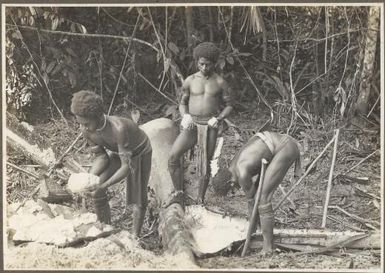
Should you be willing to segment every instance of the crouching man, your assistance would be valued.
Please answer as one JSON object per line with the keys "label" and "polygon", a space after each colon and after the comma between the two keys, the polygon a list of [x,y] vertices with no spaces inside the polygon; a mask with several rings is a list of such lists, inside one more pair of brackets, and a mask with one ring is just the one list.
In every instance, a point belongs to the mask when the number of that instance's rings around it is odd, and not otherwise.
{"label": "crouching man", "polygon": [[107,197],[107,188],[125,179],[126,183],[126,200],[127,204],[134,204],[133,209],[133,233],[139,237],[143,224],[148,201],[147,196],[147,186],[150,174],[151,166],[152,148],[149,140],[146,134],[132,120],[121,117],[113,116],[108,116],[103,113],[103,107],[101,97],[90,91],[79,91],[73,95],[71,107],[71,112],[75,115],[78,122],[80,123],[83,134],[87,140],[92,146],[91,150],[95,155],[95,159],[89,172],[100,177],[100,184],[89,190],[93,199],[94,207],[99,221],[109,224],[111,223],[111,217],[110,208]]}
{"label": "crouching man", "polygon": [[264,158],[269,162],[266,169],[260,198],[258,206],[258,210],[257,223],[254,222],[253,233],[257,225],[261,229],[263,240],[263,251],[266,255],[274,251],[273,240],[274,216],[271,200],[274,192],[283,179],[291,165],[295,162],[295,176],[299,176],[301,171],[300,153],[297,141],[287,135],[265,131],[265,132],[254,135],[241,149],[235,156],[230,164],[229,169],[232,175],[232,180],[238,182],[242,188],[248,200],[248,216],[250,221],[255,199],[255,195],[259,185],[259,176],[261,168],[261,160]]}

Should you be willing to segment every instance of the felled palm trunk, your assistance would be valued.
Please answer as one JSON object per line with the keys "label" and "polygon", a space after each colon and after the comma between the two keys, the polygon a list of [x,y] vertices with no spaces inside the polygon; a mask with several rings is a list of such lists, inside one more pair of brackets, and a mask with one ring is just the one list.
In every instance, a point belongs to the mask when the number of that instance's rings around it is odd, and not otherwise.
{"label": "felled palm trunk", "polygon": [[152,165],[149,186],[154,190],[158,207],[160,208],[159,225],[158,229],[164,246],[170,254],[182,256],[188,259],[193,265],[194,259],[192,250],[193,240],[192,234],[184,222],[184,211],[180,204],[174,203],[166,207],[172,197],[172,192],[174,188],[172,182],[168,169],[168,158],[173,143],[178,133],[178,129],[171,120],[164,118],[160,118],[149,122],[139,127],[144,130],[150,139],[153,151],[152,156]]}

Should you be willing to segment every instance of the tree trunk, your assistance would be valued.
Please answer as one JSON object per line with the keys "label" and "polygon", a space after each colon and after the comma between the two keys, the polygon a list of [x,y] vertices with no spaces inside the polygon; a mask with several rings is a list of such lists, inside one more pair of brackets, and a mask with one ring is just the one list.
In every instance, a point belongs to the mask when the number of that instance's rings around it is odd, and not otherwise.
{"label": "tree trunk", "polygon": [[162,243],[169,253],[173,255],[184,256],[184,260],[194,264],[194,258],[192,248],[193,242],[193,238],[189,228],[184,225],[184,210],[179,204],[174,203],[166,207],[165,206],[171,198],[171,194],[174,188],[172,182],[171,177],[168,171],[168,159],[170,150],[175,139],[178,134],[178,129],[171,120],[164,118],[160,118],[148,122],[140,127],[145,131],[149,138],[153,149],[151,177],[148,185],[154,190],[158,207],[160,208],[159,221],[159,234],[162,239]]}
{"label": "tree trunk", "polygon": [[185,8],[186,25],[187,37],[187,45],[190,49],[194,46],[193,41],[193,33],[194,29],[193,16],[193,7],[189,6],[188,6],[186,7]]}
{"label": "tree trunk", "polygon": [[375,60],[376,47],[378,34],[379,24],[379,17],[380,11],[379,7],[371,6],[369,12],[368,19],[368,23],[366,35],[366,41],[364,55],[359,93],[356,103],[356,109],[358,113],[363,115],[367,114],[368,110],[368,104],[371,86],[371,82],[373,71],[374,64]]}
{"label": "tree trunk", "polygon": [[213,13],[211,7],[208,7],[209,26],[209,36],[210,42],[214,42],[214,26]]}

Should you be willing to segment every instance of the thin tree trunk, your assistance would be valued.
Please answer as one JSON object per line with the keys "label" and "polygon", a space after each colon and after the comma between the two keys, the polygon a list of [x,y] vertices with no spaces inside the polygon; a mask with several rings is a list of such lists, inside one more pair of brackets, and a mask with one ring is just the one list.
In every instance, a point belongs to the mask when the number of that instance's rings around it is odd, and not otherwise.
{"label": "thin tree trunk", "polygon": [[371,82],[375,60],[376,47],[379,27],[379,17],[380,11],[379,7],[372,6],[374,7],[370,7],[368,19],[368,24],[366,34],[366,41],[364,55],[359,92],[356,104],[356,110],[361,114],[365,115],[368,111],[368,104],[371,86]]}
{"label": "thin tree trunk", "polygon": [[210,7],[208,7],[209,21],[209,33],[210,37],[209,35],[210,42],[213,42],[214,40],[214,29],[213,31],[214,22],[212,12],[212,8]]}
{"label": "thin tree trunk", "polygon": [[187,37],[187,46],[191,49],[193,46],[193,32],[194,28],[193,17],[193,7],[189,6],[187,7],[185,7],[186,27]]}

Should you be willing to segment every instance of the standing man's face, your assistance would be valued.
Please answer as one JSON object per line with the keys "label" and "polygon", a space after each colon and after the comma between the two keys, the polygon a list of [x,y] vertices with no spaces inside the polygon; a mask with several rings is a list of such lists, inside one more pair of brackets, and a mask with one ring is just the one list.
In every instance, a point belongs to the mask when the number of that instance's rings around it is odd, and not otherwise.
{"label": "standing man's face", "polygon": [[214,69],[214,65],[212,61],[211,61],[206,58],[202,57],[200,57],[197,64],[198,68],[199,71],[205,76],[210,76]]}

